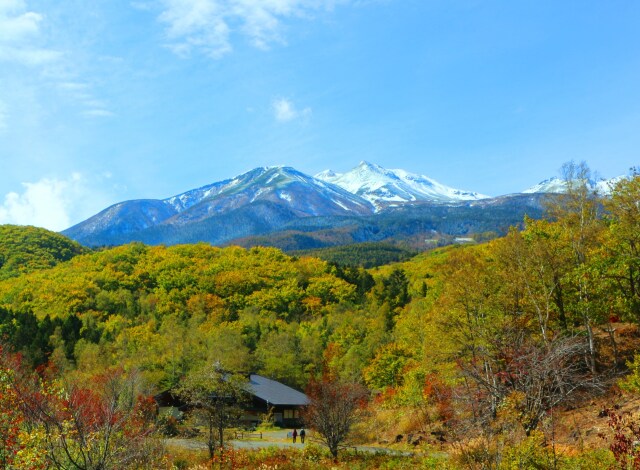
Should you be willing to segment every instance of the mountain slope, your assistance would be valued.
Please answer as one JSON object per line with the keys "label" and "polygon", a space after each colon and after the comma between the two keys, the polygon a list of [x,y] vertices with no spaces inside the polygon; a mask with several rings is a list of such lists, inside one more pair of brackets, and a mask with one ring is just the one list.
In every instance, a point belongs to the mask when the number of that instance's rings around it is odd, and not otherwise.
{"label": "mountain slope", "polygon": [[81,242],[89,235],[96,236],[115,236],[122,234],[137,232],[159,224],[177,214],[176,210],[164,201],[154,200],[132,200],[113,205],[88,219],[62,232],[66,236]]}
{"label": "mountain slope", "polygon": [[371,214],[374,210],[370,203],[335,185],[313,178],[289,167],[271,167],[254,169],[237,177],[209,185],[162,200],[136,200],[119,203],[64,231],[65,235],[90,246],[118,244],[141,240],[146,243],[183,243],[193,241],[204,241],[219,243],[242,236],[264,233],[297,218],[312,217],[336,217],[350,215],[362,216]]}
{"label": "mountain slope", "polygon": [[410,173],[404,170],[389,170],[376,165],[363,161],[355,168],[344,174],[338,174],[330,170],[317,174],[316,178],[335,184],[369,201],[379,210],[388,206],[396,206],[403,203],[424,201],[449,203],[459,201],[484,199],[490,197],[478,193],[456,189],[444,185],[428,177]]}
{"label": "mountain slope", "polygon": [[362,215],[371,213],[372,207],[366,202],[341,188],[306,175],[290,167],[271,167],[267,168],[258,168],[227,181],[213,185],[198,199],[194,198],[193,191],[164,201],[176,207],[181,207],[177,202],[190,201],[170,223],[183,223],[189,221],[204,219],[213,214],[220,215],[254,203],[258,201],[266,201],[278,204],[284,204],[299,217],[356,214]]}
{"label": "mountain slope", "polygon": [[483,233],[482,238],[492,235],[505,235],[511,226],[521,226],[525,215],[535,219],[543,216],[546,199],[555,197],[548,194],[518,194],[477,201],[463,201],[453,204],[431,203],[409,204],[369,216],[332,218],[309,218],[292,220],[280,229],[272,231],[265,235],[257,235],[231,240],[226,243],[245,247],[258,246],[273,246],[289,252],[368,242],[395,242],[419,251],[432,247],[434,242],[438,244],[449,244],[457,237]]}

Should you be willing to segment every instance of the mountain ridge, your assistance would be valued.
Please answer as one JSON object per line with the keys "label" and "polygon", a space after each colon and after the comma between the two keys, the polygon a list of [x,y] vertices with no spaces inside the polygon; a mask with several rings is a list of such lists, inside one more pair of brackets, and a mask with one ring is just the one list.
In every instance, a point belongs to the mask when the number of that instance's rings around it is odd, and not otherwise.
{"label": "mountain ridge", "polygon": [[[328,170],[313,177],[288,166],[259,167],[237,176],[191,190],[163,199],[145,199],[125,201],[113,205],[61,233],[87,246],[113,245],[136,241],[152,244],[173,244],[203,241],[215,244],[227,244],[236,240],[295,230],[301,226],[305,232],[324,231],[334,234],[348,226],[355,230],[352,239],[361,242],[381,239],[374,233],[377,226],[394,227],[400,237],[418,232],[408,227],[412,222],[427,230],[444,230],[447,234],[463,235],[475,230],[503,231],[505,223],[519,223],[511,215],[523,216],[528,210],[540,215],[540,198],[531,199],[526,197],[562,191],[562,184],[540,184],[524,193],[493,198],[476,192],[451,188],[428,177],[401,170],[389,170],[364,161],[351,171],[341,174]],[[499,214],[491,224],[477,221],[459,221],[455,225],[444,219],[465,217],[490,219],[490,211]],[[370,220],[365,226],[373,228],[361,232],[359,219]],[[338,243],[345,238],[329,234],[328,239]],[[406,221],[396,219],[398,213],[406,214]],[[436,213],[444,220],[434,220]],[[390,226],[384,220],[395,220]],[[423,222],[415,222],[415,216]]]}
{"label": "mountain ridge", "polygon": [[[263,233],[297,218],[324,216],[369,215],[373,213],[373,206],[367,201],[339,187],[317,179],[286,166],[257,168],[236,177],[211,184],[161,200],[148,199],[125,201],[113,205],[86,220],[63,231],[68,237],[93,246],[103,244],[120,244],[129,240],[161,243],[166,236],[179,243],[183,238],[174,234],[181,227],[190,227],[192,231],[203,231],[207,233],[206,241],[221,243],[238,236],[251,235],[244,229],[249,226],[254,227],[255,234]],[[212,227],[211,220],[227,227]]]}

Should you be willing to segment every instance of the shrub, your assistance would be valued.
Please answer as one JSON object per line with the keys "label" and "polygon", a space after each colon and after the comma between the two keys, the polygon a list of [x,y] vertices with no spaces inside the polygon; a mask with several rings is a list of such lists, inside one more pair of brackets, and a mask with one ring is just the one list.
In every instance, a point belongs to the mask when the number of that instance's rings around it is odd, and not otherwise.
{"label": "shrub", "polygon": [[163,436],[168,437],[176,437],[179,433],[178,426],[178,422],[176,418],[172,416],[168,415],[163,415],[157,418],[157,429]]}

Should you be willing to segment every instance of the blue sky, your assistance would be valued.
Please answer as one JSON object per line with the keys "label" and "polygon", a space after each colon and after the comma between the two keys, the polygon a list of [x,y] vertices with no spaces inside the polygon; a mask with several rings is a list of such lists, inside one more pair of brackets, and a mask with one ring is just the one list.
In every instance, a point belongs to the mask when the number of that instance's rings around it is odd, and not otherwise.
{"label": "blue sky", "polygon": [[35,224],[59,231],[120,200],[143,198],[162,198],[230,177],[259,166],[289,165],[312,175],[327,168],[345,172],[363,160],[428,176],[450,186],[495,195],[520,191],[558,173],[563,162],[584,160],[604,178],[617,176],[640,164],[640,1],[620,1],[275,0],[0,0],[0,223]]}

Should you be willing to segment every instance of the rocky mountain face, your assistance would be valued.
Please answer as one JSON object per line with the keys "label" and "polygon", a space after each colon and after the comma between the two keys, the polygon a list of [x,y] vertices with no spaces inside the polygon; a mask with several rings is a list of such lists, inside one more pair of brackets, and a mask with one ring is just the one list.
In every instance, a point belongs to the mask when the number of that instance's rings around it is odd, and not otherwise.
{"label": "rocky mountain face", "polygon": [[425,176],[416,175],[403,170],[390,170],[362,161],[355,169],[341,175],[328,170],[313,177],[289,167],[257,168],[234,178],[218,182],[162,200],[132,200],[119,203],[66,230],[63,234],[87,246],[115,245],[136,241],[152,244],[169,244],[204,242],[223,244],[237,242],[268,244],[268,238],[284,237],[292,249],[356,242],[386,240],[435,233],[454,235],[491,231],[502,233],[511,225],[519,223],[524,215],[540,216],[542,212],[541,200],[549,193],[563,192],[566,183],[558,179],[547,180],[519,194],[494,198],[474,192],[451,188]]}

